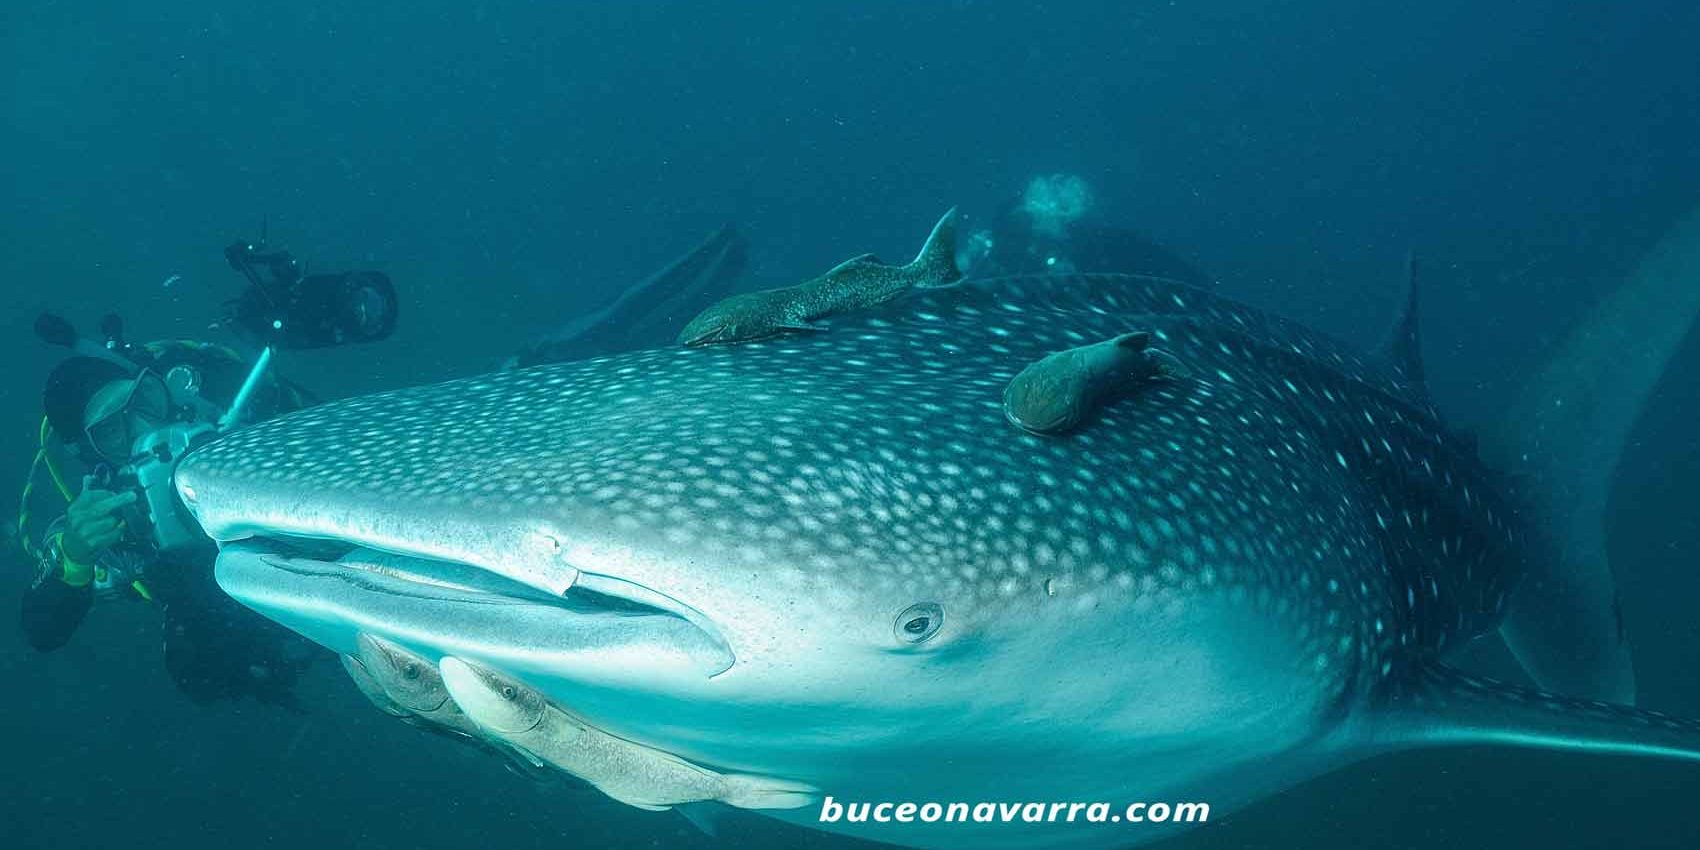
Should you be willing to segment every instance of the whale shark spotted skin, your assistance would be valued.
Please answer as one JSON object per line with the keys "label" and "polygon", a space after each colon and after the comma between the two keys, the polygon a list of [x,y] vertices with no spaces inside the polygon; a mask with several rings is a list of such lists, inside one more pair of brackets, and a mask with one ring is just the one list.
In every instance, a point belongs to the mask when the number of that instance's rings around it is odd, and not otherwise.
{"label": "whale shark spotted skin", "polygon": [[[366,632],[432,660],[463,659],[514,678],[594,728],[718,771],[774,777],[844,800],[937,802],[1200,800],[1220,814],[1342,765],[1388,750],[1462,742],[1531,745],[1696,758],[1696,724],[1629,708],[1538,693],[1460,674],[1440,664],[1447,651],[1498,627],[1528,566],[1552,554],[1507,487],[1444,425],[1423,395],[1414,362],[1379,362],[1302,327],[1178,283],[1126,275],[984,280],[909,292],[875,308],[820,319],[819,331],[730,346],[664,349],[514,371],[327,404],[227,435],[184,460],[176,478],[183,499],[222,546],[217,578],[235,598],[345,655]],[[1001,399],[1010,379],[1046,355],[1135,331],[1187,366],[1185,374],[1106,405],[1066,440],[1034,436],[1009,426]],[[807,826],[917,847],[1124,845],[1154,840],[1181,826],[1104,829],[1072,824],[826,824],[807,806],[763,813]],[[384,571],[361,569],[360,548],[387,553]]]}

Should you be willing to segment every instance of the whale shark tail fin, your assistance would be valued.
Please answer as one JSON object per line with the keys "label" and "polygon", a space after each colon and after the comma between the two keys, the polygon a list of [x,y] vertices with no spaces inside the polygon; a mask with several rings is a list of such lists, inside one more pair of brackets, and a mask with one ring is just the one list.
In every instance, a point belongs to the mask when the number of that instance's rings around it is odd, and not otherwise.
{"label": "whale shark tail fin", "polygon": [[1421,665],[1400,691],[1384,701],[1368,735],[1373,748],[1382,749],[1484,744],[1666,758],[1700,762],[1700,720],[1687,719],[1613,703],[1560,696],[1466,673],[1437,663]]}
{"label": "whale shark tail fin", "polygon": [[1498,465],[1529,485],[1518,494],[1536,520],[1544,550],[1512,598],[1500,633],[1525,669],[1543,689],[1620,703],[1634,703],[1635,682],[1627,637],[1619,615],[1615,577],[1607,559],[1604,526],[1608,496],[1624,446],[1647,398],[1700,312],[1700,208],[1675,223],[1624,284],[1601,301],[1559,344],[1545,366],[1525,378],[1494,439],[1484,445]]}
{"label": "whale shark tail fin", "polygon": [[917,285],[925,287],[946,285],[960,279],[961,274],[956,261],[957,253],[956,236],[958,215],[956,207],[951,207],[937,222],[917,256],[907,267],[912,273]]}

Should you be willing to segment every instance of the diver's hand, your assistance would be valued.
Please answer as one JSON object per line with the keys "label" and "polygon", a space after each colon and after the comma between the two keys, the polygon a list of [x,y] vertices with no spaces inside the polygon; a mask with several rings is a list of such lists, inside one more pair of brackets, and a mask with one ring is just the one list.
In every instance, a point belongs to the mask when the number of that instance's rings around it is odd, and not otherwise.
{"label": "diver's hand", "polygon": [[116,492],[96,489],[85,489],[69,505],[66,516],[66,526],[61,543],[61,550],[64,557],[78,564],[91,565],[107,549],[119,541],[124,531],[124,522],[119,512],[136,501],[135,491]]}

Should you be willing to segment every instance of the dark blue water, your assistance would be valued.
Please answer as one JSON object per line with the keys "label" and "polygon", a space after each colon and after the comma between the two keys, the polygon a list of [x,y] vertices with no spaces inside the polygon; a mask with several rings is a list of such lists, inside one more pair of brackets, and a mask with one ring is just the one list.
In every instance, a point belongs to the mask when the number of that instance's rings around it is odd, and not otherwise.
{"label": "dark blue water", "polygon": [[[1141,231],[1203,267],[1219,289],[1367,345],[1393,314],[1406,251],[1416,250],[1432,268],[1424,305],[1430,375],[1442,408],[1463,424],[1484,422],[1541,348],[1627,273],[1676,216],[1700,204],[1700,7],[1688,0],[1054,2],[683,3],[83,3],[13,0],[0,9],[0,243],[3,481],[21,481],[33,450],[41,381],[58,355],[29,332],[39,310],[60,310],[84,326],[115,309],[139,337],[203,336],[239,283],[218,252],[226,242],[261,230],[321,268],[381,267],[403,290],[401,329],[380,346],[290,354],[280,367],[328,398],[473,373],[496,365],[521,340],[596,304],[730,220],[750,237],[753,282],[793,283],[863,250],[906,257],[937,213],[953,204],[983,222],[1040,173],[1079,174],[1098,200],[1092,216]],[[484,756],[380,717],[326,664],[302,685],[305,716],[253,704],[194,707],[174,691],[159,662],[157,616],[138,604],[101,607],[67,649],[39,657],[0,629],[0,847],[189,846],[562,847],[711,846],[677,817],[636,812],[564,783],[538,787]],[[1473,749],[1388,758],[1302,788],[1182,839],[1198,847],[1700,847],[1700,773],[1686,765]],[[1700,428],[1700,340],[1691,338],[1644,417],[1619,478],[1611,534],[1647,706],[1700,716]],[[755,823],[716,845],[843,846],[849,842]],[[9,619],[30,567],[7,561],[0,615]]]}

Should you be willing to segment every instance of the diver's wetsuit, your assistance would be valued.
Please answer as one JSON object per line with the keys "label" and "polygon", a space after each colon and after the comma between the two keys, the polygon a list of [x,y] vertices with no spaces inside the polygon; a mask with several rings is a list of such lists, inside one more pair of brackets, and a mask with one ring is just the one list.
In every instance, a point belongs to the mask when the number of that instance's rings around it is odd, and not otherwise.
{"label": "diver's wetsuit", "polygon": [[[64,522],[62,518],[48,527],[40,548],[42,560],[34,583],[22,598],[21,622],[27,643],[45,653],[65,645],[85,619],[97,595],[149,599],[162,609],[165,665],[175,684],[196,703],[251,695],[265,702],[290,705],[294,680],[324,649],[244,607],[217,588],[212,569],[217,547],[209,540],[189,551],[161,557],[147,544],[126,539],[101,554],[96,563],[67,581],[60,543]],[[203,396],[216,403],[232,399],[246,372],[245,366],[224,350],[210,346],[178,344],[156,357],[154,368],[164,370],[183,363],[199,370]],[[294,392],[273,384],[256,393],[257,411],[262,417],[299,406]]]}
{"label": "diver's wetsuit", "polygon": [[95,589],[92,581],[75,585],[66,582],[63,569],[58,562],[57,543],[48,547],[53,550],[54,563],[25,593],[22,600],[21,621],[27,642],[37,651],[48,652],[64,646],[86,616],[93,602]]}
{"label": "diver's wetsuit", "polygon": [[57,539],[60,530],[56,522],[43,549],[46,561],[35,584],[23,595],[22,622],[27,642],[38,651],[49,652],[66,644],[87,616],[96,596],[148,599],[162,608],[165,667],[180,690],[198,703],[251,695],[265,702],[289,704],[292,684],[320,651],[310,642],[241,606],[218,588],[211,573],[214,546],[169,560],[147,557],[145,548],[121,543],[102,555],[90,580],[78,586],[66,582]]}

